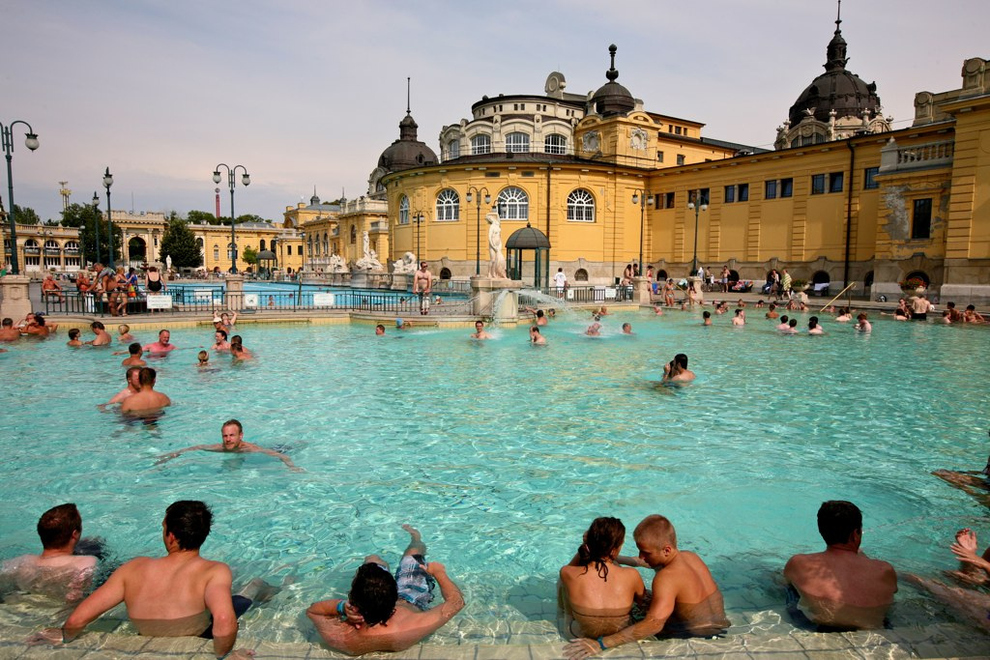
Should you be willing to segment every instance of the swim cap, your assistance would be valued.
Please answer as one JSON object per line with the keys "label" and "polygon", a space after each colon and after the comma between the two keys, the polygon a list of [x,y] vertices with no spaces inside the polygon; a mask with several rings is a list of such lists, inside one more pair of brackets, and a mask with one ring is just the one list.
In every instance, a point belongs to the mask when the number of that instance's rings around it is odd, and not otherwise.
{"label": "swim cap", "polygon": [[396,318],[395,322],[396,326],[401,328],[404,324],[404,320],[401,318]]}

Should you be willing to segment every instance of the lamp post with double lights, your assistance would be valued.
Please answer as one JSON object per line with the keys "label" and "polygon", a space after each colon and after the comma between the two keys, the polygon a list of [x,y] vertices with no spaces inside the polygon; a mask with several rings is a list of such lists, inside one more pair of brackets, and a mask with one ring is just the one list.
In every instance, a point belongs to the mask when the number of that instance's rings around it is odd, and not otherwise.
{"label": "lamp post with double lights", "polygon": [[36,150],[39,146],[38,138],[30,124],[22,120],[16,120],[5,126],[0,123],[0,134],[2,134],[2,144],[6,158],[8,182],[8,198],[9,210],[7,214],[10,227],[11,258],[12,274],[19,275],[19,266],[17,250],[15,207],[13,192],[12,173],[13,131],[14,125],[21,124],[27,127],[25,146],[32,151]]}
{"label": "lamp post with double lights", "polygon": [[695,211],[694,251],[691,274],[693,276],[697,274],[698,262],[697,251],[698,237],[699,217],[701,211],[706,211],[708,207],[707,201],[702,199],[700,188],[695,194],[695,199],[689,200],[688,209]]}
{"label": "lamp post with double lights", "polygon": [[250,176],[246,169],[243,165],[236,165],[232,168],[224,163],[220,163],[216,167],[213,173],[213,179],[214,183],[218,184],[222,181],[220,170],[221,167],[227,170],[228,179],[231,201],[230,207],[231,215],[231,273],[237,273],[236,261],[237,257],[237,252],[235,236],[234,196],[236,180],[236,173],[239,168],[243,171],[242,178],[242,185],[246,186],[250,185]]}
{"label": "lamp post with double lights", "polygon": [[107,201],[108,230],[109,246],[108,266],[112,269],[114,268],[113,237],[114,238],[112,221],[111,206],[111,187],[113,183],[113,178],[107,166],[103,179],[103,184],[106,189]]}
{"label": "lamp post with double lights", "polygon": [[424,214],[418,210],[412,214],[412,219],[416,224],[416,248],[417,246],[416,254],[417,258],[420,263],[425,260],[421,253],[420,236],[420,226],[424,219]]}
{"label": "lamp post with double lights", "polygon": [[638,274],[640,277],[644,276],[643,261],[644,238],[645,230],[645,210],[647,206],[653,206],[655,202],[655,198],[653,194],[644,189],[638,189],[633,192],[632,203],[640,205],[641,215],[641,220],[639,248]]}
{"label": "lamp post with double lights", "polygon": [[476,202],[476,275],[480,275],[480,207],[482,200],[482,194],[484,194],[484,201],[486,205],[490,205],[491,201],[491,195],[486,187],[469,186],[466,195],[466,201],[470,204],[474,195],[477,195]]}
{"label": "lamp post with double lights", "polygon": [[100,238],[100,229],[99,225],[101,217],[99,211],[100,200],[95,190],[91,202],[93,208],[95,219],[95,237],[96,259],[94,263],[99,264],[101,263],[100,247],[99,242]]}

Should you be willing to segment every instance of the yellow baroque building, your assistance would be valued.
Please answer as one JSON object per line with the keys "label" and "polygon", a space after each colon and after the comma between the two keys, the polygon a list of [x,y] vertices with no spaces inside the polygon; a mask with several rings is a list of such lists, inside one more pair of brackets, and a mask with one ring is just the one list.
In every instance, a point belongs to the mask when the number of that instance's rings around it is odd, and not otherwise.
{"label": "yellow baroque building", "polygon": [[572,282],[613,283],[629,264],[653,265],[659,276],[684,277],[698,265],[762,284],[771,267],[837,292],[849,284],[854,295],[897,297],[903,280],[915,275],[929,283],[929,291],[945,299],[990,302],[990,70],[985,59],[973,58],[964,62],[962,87],[944,93],[920,92],[915,99],[916,115],[911,127],[891,131],[892,118],[883,117],[876,85],[864,82],[846,69],[846,46],[838,22],[827,48],[825,70],[801,93],[778,132],[774,152],[705,137],[701,123],[647,111],[618,80],[613,45],[606,83],[591,96],[567,94],[562,73],[550,73],[543,95],[486,96],[472,106],[471,117],[440,130],[440,157],[417,138],[415,122],[408,112],[400,124],[400,137],[384,152],[369,182],[369,196],[387,202],[391,262],[410,250],[442,277],[462,278],[487,272],[487,214],[493,207],[500,214],[503,240],[527,225],[540,230],[550,242],[549,259],[538,274],[530,262],[523,270],[523,280],[544,286],[559,266]]}

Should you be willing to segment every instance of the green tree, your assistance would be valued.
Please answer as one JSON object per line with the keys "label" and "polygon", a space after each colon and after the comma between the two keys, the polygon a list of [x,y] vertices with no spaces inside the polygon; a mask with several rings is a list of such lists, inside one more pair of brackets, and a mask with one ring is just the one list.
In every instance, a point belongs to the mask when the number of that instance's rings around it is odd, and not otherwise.
{"label": "green tree", "polygon": [[258,262],[258,251],[254,248],[250,246],[246,246],[243,250],[241,255],[241,259],[246,263],[252,266],[256,265]]}
{"label": "green tree", "polygon": [[214,214],[197,210],[190,210],[187,214],[187,221],[192,224],[205,224],[216,225],[220,223]]}
{"label": "green tree", "polygon": [[73,203],[61,212],[62,218],[61,225],[65,227],[70,227],[79,228],[92,221],[100,213],[92,205]]}
{"label": "green tree", "polygon": [[187,222],[176,217],[172,217],[162,237],[159,253],[163,259],[167,256],[171,256],[173,268],[181,268],[185,267],[194,268],[203,264],[203,257],[194,235]]}
{"label": "green tree", "polygon": [[41,219],[32,207],[22,207],[16,204],[14,206],[14,216],[17,224],[30,225],[37,225],[41,224]]}
{"label": "green tree", "polygon": [[[99,211],[90,206],[83,209],[88,209],[88,213],[84,213],[84,222],[79,229],[81,251],[83,260],[95,263],[100,260],[104,265],[108,265],[110,253],[110,230],[109,225]],[[123,233],[119,225],[113,225],[113,252],[115,262],[122,261],[124,254],[121,248],[123,241]],[[99,231],[99,260],[97,254],[97,227]]]}

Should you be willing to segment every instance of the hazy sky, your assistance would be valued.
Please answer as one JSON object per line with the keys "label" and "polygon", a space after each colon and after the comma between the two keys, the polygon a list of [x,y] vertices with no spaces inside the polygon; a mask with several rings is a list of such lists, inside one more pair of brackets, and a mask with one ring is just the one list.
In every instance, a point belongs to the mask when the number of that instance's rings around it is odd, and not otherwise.
{"label": "hazy sky", "polygon": [[[314,185],[323,199],[360,197],[383,149],[396,139],[406,103],[406,76],[412,77],[412,111],[421,139],[437,152],[440,127],[458,122],[484,94],[542,94],[546,76],[555,69],[565,73],[568,93],[585,93],[605,83],[609,43],[617,43],[619,79],[650,111],[705,122],[704,136],[771,148],[776,129],[799,94],[822,69],[835,18],[835,2],[800,0],[709,0],[698,2],[655,0],[502,0],[498,2],[466,0],[299,0],[218,2],[183,0],[7,0],[0,27],[0,124],[26,119],[40,136],[41,148],[32,154],[24,147],[23,126],[16,127],[13,165],[16,203],[35,208],[43,219],[60,217],[59,181],[68,180],[73,202],[86,203],[97,189],[105,205],[101,174],[108,165],[114,175],[113,208],[140,211],[214,210],[212,172],[217,163],[244,164],[253,177],[249,188],[236,188],[236,211],[278,220],[285,206],[311,197]],[[958,89],[963,59],[988,55],[986,2],[975,0],[845,0],[842,31],[848,43],[849,69],[868,82],[875,80],[885,111],[901,128],[912,120],[914,92]],[[229,192],[223,179],[222,212],[229,215]],[[9,206],[5,175],[2,198]]]}

